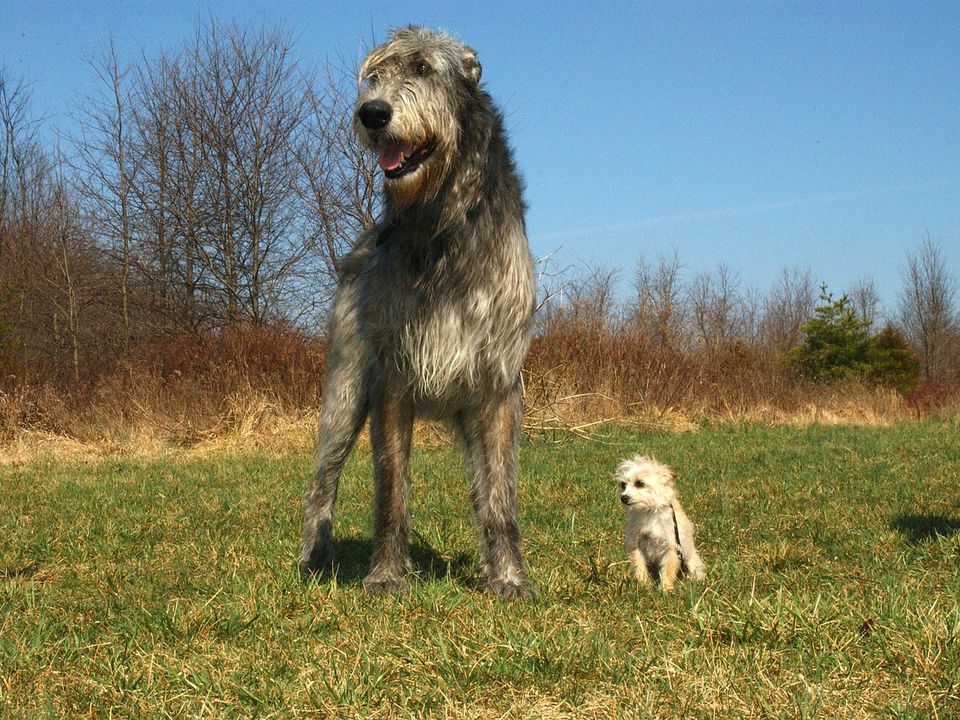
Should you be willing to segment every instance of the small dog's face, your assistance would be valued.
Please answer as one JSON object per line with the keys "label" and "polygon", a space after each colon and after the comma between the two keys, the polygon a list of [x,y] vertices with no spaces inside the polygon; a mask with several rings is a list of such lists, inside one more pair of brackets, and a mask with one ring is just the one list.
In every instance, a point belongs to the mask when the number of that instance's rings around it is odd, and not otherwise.
{"label": "small dog's face", "polygon": [[665,507],[671,504],[675,497],[674,474],[670,468],[649,457],[639,455],[629,460],[624,460],[618,468],[617,473],[621,502],[625,508],[650,509]]}

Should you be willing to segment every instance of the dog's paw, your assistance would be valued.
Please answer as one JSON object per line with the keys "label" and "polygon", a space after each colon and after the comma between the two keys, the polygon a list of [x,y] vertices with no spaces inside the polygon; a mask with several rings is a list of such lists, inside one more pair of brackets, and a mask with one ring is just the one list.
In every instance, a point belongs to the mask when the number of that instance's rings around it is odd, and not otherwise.
{"label": "dog's paw", "polygon": [[410,588],[408,580],[402,576],[387,576],[386,575],[368,575],[363,581],[363,588],[366,594],[373,596],[381,596],[393,594],[405,594],[409,592]]}
{"label": "dog's paw", "polygon": [[689,578],[694,581],[703,581],[705,578],[705,569],[703,565],[691,567],[688,572]]}
{"label": "dog's paw", "polygon": [[487,582],[487,591],[507,600],[514,600],[529,599],[533,597],[533,594],[527,583],[514,580],[500,579],[493,579]]}
{"label": "dog's paw", "polygon": [[307,555],[301,557],[298,561],[297,566],[302,581],[308,582],[326,574],[330,574],[336,569],[331,547],[329,545],[319,550],[315,550]]}

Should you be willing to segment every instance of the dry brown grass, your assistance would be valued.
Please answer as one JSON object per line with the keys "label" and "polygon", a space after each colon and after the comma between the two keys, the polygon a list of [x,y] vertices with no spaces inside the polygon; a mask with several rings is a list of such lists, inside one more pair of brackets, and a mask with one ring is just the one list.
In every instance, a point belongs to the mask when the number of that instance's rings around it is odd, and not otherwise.
{"label": "dry brown grass", "polygon": [[[0,391],[0,463],[20,463],[39,456],[96,458],[104,456],[309,451],[315,440],[325,353],[322,343],[278,330],[246,328],[199,337],[178,338],[150,349],[141,359],[128,361],[84,388],[61,389],[52,385],[16,386]],[[525,427],[528,433],[557,437],[568,435],[596,436],[603,425],[629,425],[645,432],[685,432],[708,422],[750,422],[779,425],[839,424],[884,425],[911,418],[960,415],[960,394],[953,388],[922,386],[907,399],[891,389],[854,382],[821,385],[795,376],[762,350],[737,345],[712,352],[680,352],[633,333],[573,324],[557,327],[534,341],[523,375],[525,394]],[[449,442],[449,434],[435,424],[422,424],[416,429],[419,442],[437,446]]]}
{"label": "dry brown grass", "polygon": [[[574,326],[564,328],[534,342],[524,374],[527,405],[527,426],[534,430],[583,432],[600,423],[630,423],[645,430],[684,431],[694,429],[702,422],[755,422],[780,425],[836,424],[885,425],[911,417],[911,407],[901,394],[892,389],[851,380],[839,383],[815,383],[788,370],[776,357],[760,349],[736,345],[713,351],[678,352],[635,333]],[[942,403],[937,407],[949,413]]]}

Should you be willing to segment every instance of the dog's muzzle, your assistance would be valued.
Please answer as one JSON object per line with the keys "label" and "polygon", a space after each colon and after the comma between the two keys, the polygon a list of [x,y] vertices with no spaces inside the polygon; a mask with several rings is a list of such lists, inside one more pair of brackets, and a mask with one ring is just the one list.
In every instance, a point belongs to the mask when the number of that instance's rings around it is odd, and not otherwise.
{"label": "dog's muzzle", "polygon": [[372,100],[362,103],[357,111],[357,117],[366,131],[371,144],[379,146],[378,163],[388,180],[394,180],[416,171],[424,162],[430,158],[437,146],[436,139],[430,138],[418,145],[390,138],[387,128],[393,116],[393,109],[387,102],[380,100]]}
{"label": "dog's muzzle", "polygon": [[357,112],[358,117],[362,125],[369,130],[381,130],[389,123],[392,116],[392,109],[389,104],[381,100],[373,100],[362,103]]}

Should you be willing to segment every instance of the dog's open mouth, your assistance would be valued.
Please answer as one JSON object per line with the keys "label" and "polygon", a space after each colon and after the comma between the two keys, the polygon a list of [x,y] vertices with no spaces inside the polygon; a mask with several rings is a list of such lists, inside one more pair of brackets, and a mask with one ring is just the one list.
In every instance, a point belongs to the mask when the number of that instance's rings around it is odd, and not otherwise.
{"label": "dog's open mouth", "polygon": [[436,146],[435,140],[431,140],[419,147],[410,144],[396,143],[388,143],[378,156],[378,163],[388,179],[397,179],[414,171],[431,156]]}

